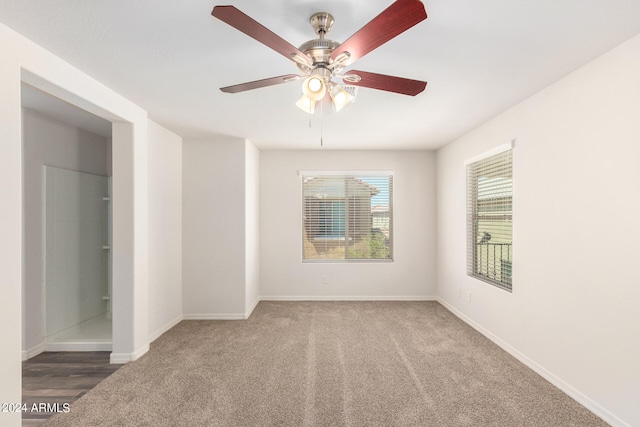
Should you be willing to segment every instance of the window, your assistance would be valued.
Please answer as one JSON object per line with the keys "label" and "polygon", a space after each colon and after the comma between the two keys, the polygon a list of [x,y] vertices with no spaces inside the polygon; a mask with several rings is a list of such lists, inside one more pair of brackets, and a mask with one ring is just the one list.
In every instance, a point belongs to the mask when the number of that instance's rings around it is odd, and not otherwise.
{"label": "window", "polygon": [[392,197],[393,173],[362,173],[301,172],[302,188],[302,244],[303,262],[324,261],[391,261],[393,257]]}
{"label": "window", "polygon": [[467,164],[467,274],[506,290],[512,291],[512,198],[513,194],[512,185],[512,150],[510,145],[498,149],[499,153]]}

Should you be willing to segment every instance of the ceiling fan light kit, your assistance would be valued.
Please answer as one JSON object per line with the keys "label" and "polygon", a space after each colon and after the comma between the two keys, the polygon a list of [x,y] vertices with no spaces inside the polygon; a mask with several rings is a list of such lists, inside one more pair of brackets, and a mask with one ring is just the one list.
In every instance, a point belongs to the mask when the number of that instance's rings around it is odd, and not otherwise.
{"label": "ceiling fan light kit", "polygon": [[[318,38],[304,42],[298,49],[233,6],[214,6],[212,15],[278,52],[296,64],[302,75],[291,74],[254,81],[221,88],[222,92],[235,93],[270,86],[304,78],[302,85],[303,96],[295,103],[300,109],[309,114],[314,114],[316,103],[322,101],[328,92],[334,110],[339,111],[354,101],[358,86],[413,96],[422,92],[426,87],[426,82],[368,72],[352,70],[342,75],[342,71],[353,62],[427,18],[424,6],[420,0],[397,0],[391,5],[345,41],[341,43],[325,38],[335,21],[332,15],[326,12],[313,13],[309,21]],[[340,79],[343,83],[338,83],[333,79]]]}
{"label": "ceiling fan light kit", "polygon": [[331,99],[332,99],[334,108],[338,112],[351,103],[355,101],[355,87],[354,90],[354,95],[351,94],[342,86],[334,83],[329,92]]}
{"label": "ceiling fan light kit", "polygon": [[325,96],[326,92],[326,86],[324,78],[321,76],[315,74],[306,78],[303,83],[302,88],[303,95],[296,104],[300,109],[310,114],[313,114],[315,110],[315,104]]}
{"label": "ceiling fan light kit", "polygon": [[309,114],[314,114],[316,101],[315,101],[308,97],[304,95],[296,102],[296,106],[303,111]]}

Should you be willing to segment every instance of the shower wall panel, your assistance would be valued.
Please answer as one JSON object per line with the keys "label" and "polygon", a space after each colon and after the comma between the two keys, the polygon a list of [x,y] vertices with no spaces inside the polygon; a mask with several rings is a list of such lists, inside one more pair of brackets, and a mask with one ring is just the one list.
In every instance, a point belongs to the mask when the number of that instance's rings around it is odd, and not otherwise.
{"label": "shower wall panel", "polygon": [[108,194],[108,177],[45,166],[45,220],[45,308],[46,336],[48,337],[95,317],[106,315],[107,304],[102,298],[108,294],[108,264],[109,260],[108,235],[108,201],[104,199]]}

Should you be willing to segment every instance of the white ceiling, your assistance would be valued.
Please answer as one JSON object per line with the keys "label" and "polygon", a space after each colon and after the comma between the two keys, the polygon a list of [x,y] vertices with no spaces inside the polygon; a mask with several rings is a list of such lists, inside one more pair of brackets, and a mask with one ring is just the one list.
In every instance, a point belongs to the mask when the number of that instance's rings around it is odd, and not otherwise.
{"label": "white ceiling", "polygon": [[[427,89],[415,98],[361,87],[356,102],[340,112],[314,120],[294,106],[300,95],[300,81],[236,94],[221,93],[219,87],[296,72],[296,67],[279,54],[211,16],[215,1],[195,0],[170,1],[140,0],[79,1],[75,0],[0,0],[0,22],[4,23],[146,109],[152,119],[185,138],[207,139],[222,134],[248,138],[260,149],[292,148],[296,149],[319,148],[321,133],[326,149],[434,149],[448,143],[624,41],[640,32],[640,0],[424,0],[429,18],[354,63],[350,68],[428,81]],[[232,4],[296,46],[316,37],[307,20],[314,11],[329,11],[337,20],[328,38],[343,41],[392,3],[388,0],[296,0],[251,1],[247,0],[226,0],[221,4]]]}

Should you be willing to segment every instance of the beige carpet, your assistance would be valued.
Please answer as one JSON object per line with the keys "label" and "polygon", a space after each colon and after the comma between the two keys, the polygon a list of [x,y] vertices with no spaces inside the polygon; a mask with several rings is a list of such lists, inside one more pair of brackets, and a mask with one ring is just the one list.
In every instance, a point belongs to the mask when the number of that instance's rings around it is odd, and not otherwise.
{"label": "beige carpet", "polygon": [[457,426],[603,426],[607,424],[461,321],[437,302],[261,302],[248,321],[183,321],[153,343],[148,354],[117,371],[72,405],[70,413],[55,415],[45,426]]}

